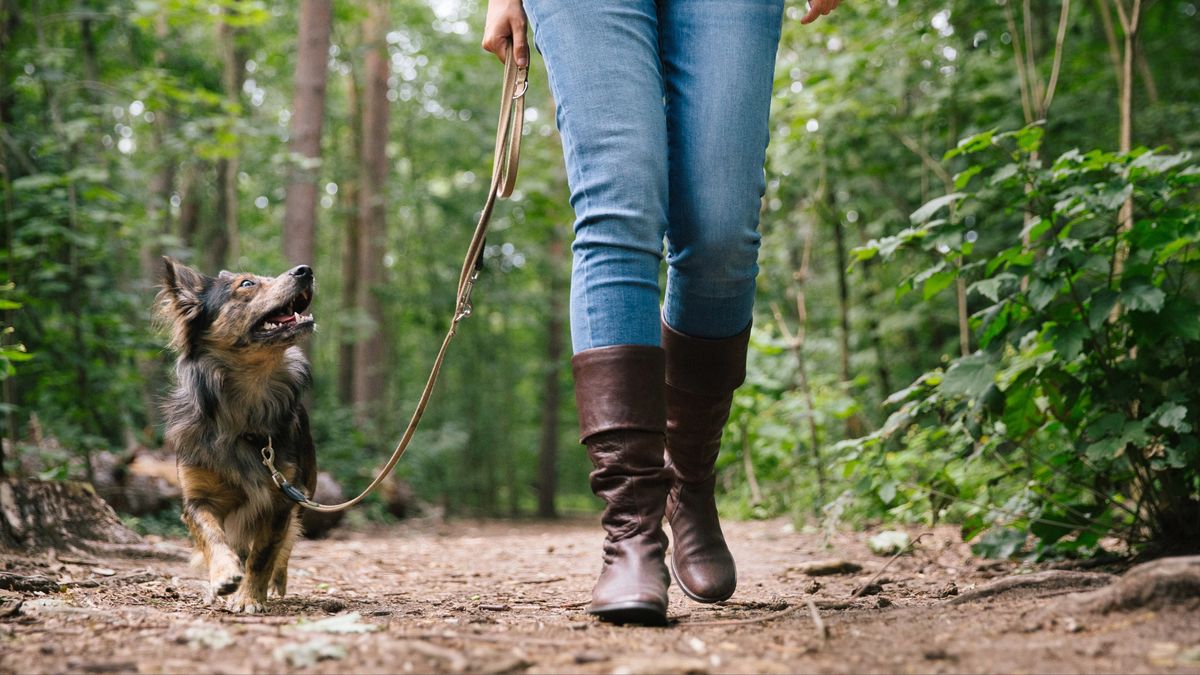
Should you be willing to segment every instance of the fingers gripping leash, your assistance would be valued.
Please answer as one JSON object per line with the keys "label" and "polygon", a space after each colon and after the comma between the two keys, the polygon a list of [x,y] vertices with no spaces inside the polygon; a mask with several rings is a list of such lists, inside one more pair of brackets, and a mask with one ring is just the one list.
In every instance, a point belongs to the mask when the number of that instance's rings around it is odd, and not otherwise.
{"label": "fingers gripping leash", "polygon": [[496,200],[511,196],[517,174],[524,117],[525,95],[528,88],[528,72],[526,67],[518,67],[515,62],[515,52],[510,41],[506,54],[491,181],[488,194],[473,234],[460,272],[454,313],[450,325],[437,354],[421,396],[405,431],[387,463],[368,486],[357,496],[340,504],[324,505],[315,502],[288,481],[275,465],[275,452],[271,437],[261,450],[262,462],[269,472],[272,480],[285,496],[305,509],[326,512],[341,511],[359,503],[385,479],[408,448],[426,408],[439,375],[450,343],[457,333],[458,324],[473,314],[472,295],[482,267],[486,235]]}

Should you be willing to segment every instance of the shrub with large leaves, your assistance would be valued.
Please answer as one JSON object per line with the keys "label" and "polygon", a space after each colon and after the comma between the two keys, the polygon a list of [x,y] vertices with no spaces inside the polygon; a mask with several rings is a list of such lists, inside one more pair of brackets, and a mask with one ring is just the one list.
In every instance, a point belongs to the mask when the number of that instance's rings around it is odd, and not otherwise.
{"label": "shrub with large leaves", "polygon": [[[888,401],[899,407],[879,432],[847,444],[852,456],[879,458],[869,463],[911,487],[907,496],[945,497],[966,506],[964,531],[980,553],[1005,556],[1026,550],[1028,533],[1034,535],[1034,555],[1070,550],[1095,551],[1102,536],[1117,535],[1134,544],[1151,543],[1164,548],[1195,549],[1200,541],[1200,282],[1200,168],[1189,155],[1140,150],[1127,154],[1072,150],[1048,163],[1039,158],[1043,129],[1033,125],[1011,133],[986,132],[964,140],[945,159],[970,163],[955,178],[957,192],[935,199],[914,213],[912,226],[893,237],[873,241],[854,252],[858,260],[930,251],[935,264],[909,278],[900,292],[921,289],[928,299],[962,277],[969,283],[975,351],[926,374]],[[914,427],[944,430],[940,450],[952,460],[938,476],[946,480],[970,465],[991,467],[989,479],[969,485],[931,485],[929,477],[910,475],[887,456],[914,436]]]}

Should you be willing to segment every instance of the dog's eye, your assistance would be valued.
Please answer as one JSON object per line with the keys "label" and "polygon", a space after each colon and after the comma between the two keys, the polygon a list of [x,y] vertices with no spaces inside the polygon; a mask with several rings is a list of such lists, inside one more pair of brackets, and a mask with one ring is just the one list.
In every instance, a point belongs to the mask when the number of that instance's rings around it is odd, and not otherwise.
{"label": "dog's eye", "polygon": [[239,288],[246,288],[251,287],[256,285],[255,281],[249,279],[245,279],[239,284]]}

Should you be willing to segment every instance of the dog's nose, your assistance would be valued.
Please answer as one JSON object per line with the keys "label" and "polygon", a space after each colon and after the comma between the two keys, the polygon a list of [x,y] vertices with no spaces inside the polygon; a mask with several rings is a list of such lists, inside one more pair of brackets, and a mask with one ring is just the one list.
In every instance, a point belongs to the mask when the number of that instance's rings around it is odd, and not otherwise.
{"label": "dog's nose", "polygon": [[312,268],[306,265],[300,265],[289,271],[289,275],[302,279],[312,279],[314,275]]}

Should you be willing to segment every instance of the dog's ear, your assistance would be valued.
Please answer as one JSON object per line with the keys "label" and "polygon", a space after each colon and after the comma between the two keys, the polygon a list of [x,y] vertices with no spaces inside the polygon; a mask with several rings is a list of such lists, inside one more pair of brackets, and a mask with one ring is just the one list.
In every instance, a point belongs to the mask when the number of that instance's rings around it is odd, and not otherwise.
{"label": "dog's ear", "polygon": [[178,314],[186,316],[199,309],[201,302],[201,295],[205,286],[205,277],[194,269],[168,256],[163,256],[162,285],[164,299],[171,303]]}
{"label": "dog's ear", "polygon": [[219,273],[217,278],[221,280],[231,280],[237,275],[227,270],[221,270]]}
{"label": "dog's ear", "polygon": [[188,266],[170,257],[164,256],[161,280],[161,289],[156,298],[156,317],[160,325],[167,328],[171,335],[171,347],[182,354],[187,348],[189,327],[201,314],[203,307],[202,295],[208,280],[205,276]]}

